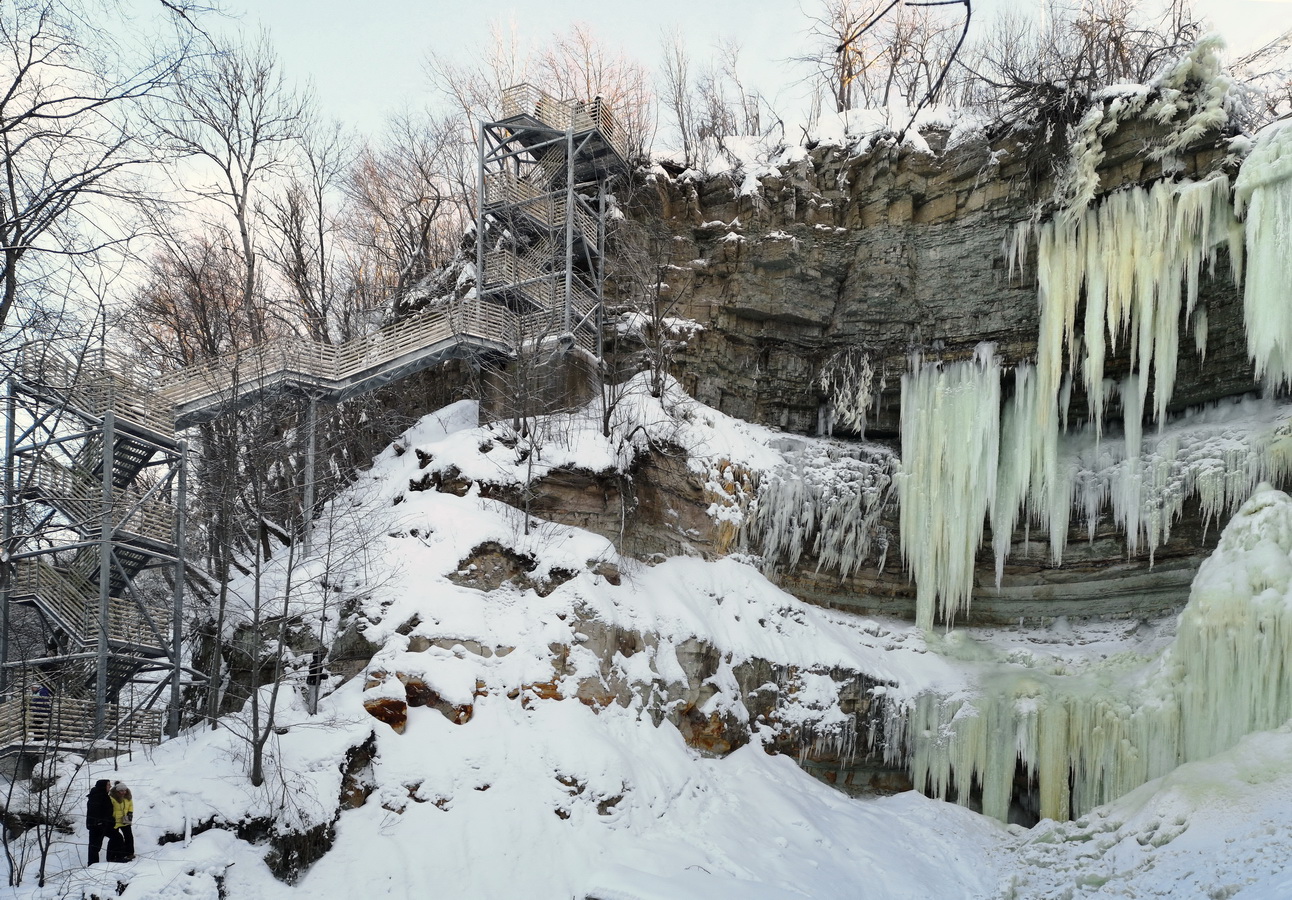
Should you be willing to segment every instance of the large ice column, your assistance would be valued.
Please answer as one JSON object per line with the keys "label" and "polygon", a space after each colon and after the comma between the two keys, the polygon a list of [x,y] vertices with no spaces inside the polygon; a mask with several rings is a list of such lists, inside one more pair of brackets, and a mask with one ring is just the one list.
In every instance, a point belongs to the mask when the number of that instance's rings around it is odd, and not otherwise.
{"label": "large ice column", "polygon": [[1000,430],[1000,365],[990,344],[982,344],[971,361],[943,364],[912,359],[910,371],[903,376],[901,398],[901,471],[897,478],[900,500],[900,531],[903,556],[917,586],[917,625],[931,629],[939,606],[948,623],[960,611],[968,608],[972,593],[975,554],[981,541],[988,506],[995,497]]}
{"label": "large ice column", "polygon": [[[1186,762],[1205,758],[1232,746],[1246,733],[1278,727],[1292,717],[1292,497],[1263,483],[1229,522],[1216,549],[1198,571],[1173,644],[1151,661],[1127,655],[1111,657],[1074,676],[1002,661],[984,666],[977,694],[950,697],[922,696],[912,705],[904,729],[908,762],[917,787],[967,803],[970,784],[981,784],[984,812],[1003,820],[1007,816],[1014,771],[1020,764],[1037,780],[1043,817],[1066,818],[1110,801]],[[956,655],[955,640],[947,639],[948,651]]]}
{"label": "large ice column", "polygon": [[1286,120],[1264,129],[1258,136],[1254,148],[1244,162],[1235,185],[1237,208],[1246,212],[1247,269],[1244,304],[1247,345],[1258,376],[1275,386],[1292,383],[1292,219],[1292,128]]}
{"label": "large ice column", "polygon": [[999,586],[1015,528],[1022,515],[1025,522],[1038,521],[1044,525],[1050,538],[1052,562],[1060,565],[1069,527],[1075,484],[1070,456],[1060,439],[1059,420],[1066,417],[1068,389],[1061,387],[1058,399],[1042,396],[1035,366],[1024,363],[1015,369],[1015,389],[1003,410],[996,492],[990,507],[997,582]]}
{"label": "large ice column", "polygon": [[1263,484],[1226,527],[1216,551],[1201,567],[1192,588],[1189,604],[1181,615],[1177,641],[1168,651],[1162,674],[1176,687],[1174,694],[1180,710],[1180,758],[1185,761],[1207,757],[1229,747],[1249,732],[1277,727],[1292,717],[1292,497]]}

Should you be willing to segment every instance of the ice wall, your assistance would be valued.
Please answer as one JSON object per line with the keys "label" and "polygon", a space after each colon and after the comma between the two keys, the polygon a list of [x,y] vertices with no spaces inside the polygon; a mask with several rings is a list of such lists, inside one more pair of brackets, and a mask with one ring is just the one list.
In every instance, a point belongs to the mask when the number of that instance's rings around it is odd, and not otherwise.
{"label": "ice wall", "polygon": [[[1146,117],[1173,126],[1149,153],[1171,172],[1170,156],[1226,122],[1233,101],[1232,84],[1220,67],[1217,42],[1208,38],[1147,87],[1118,89],[1102,99],[1081,127],[1067,183],[1080,187],[1062,195],[1054,217],[1020,226],[1011,237],[1010,261],[1021,268],[1034,253],[1039,312],[1036,359],[1018,363],[1011,374],[1000,365],[913,363],[903,383],[902,553],[916,583],[918,621],[925,626],[966,609],[971,599],[973,557],[984,532],[979,517],[991,516],[996,573],[1000,580],[1018,528],[1036,529],[1048,537],[1051,564],[1062,564],[1073,518],[1085,522],[1091,534],[1109,515],[1126,536],[1127,553],[1154,556],[1191,497],[1200,499],[1206,518],[1230,513],[1259,479],[1284,477],[1287,463],[1263,422],[1229,441],[1166,441],[1182,339],[1205,359],[1208,311],[1198,304],[1200,282],[1225,256],[1236,283],[1248,258],[1245,303],[1249,350],[1261,375],[1272,385],[1292,384],[1292,307],[1283,296],[1292,272],[1292,128],[1272,129],[1261,135],[1238,176],[1236,207],[1227,173],[1192,179],[1164,178],[1146,187],[1133,186],[1096,199],[1103,139],[1128,117]],[[870,366],[843,365],[845,353],[825,366],[821,383],[839,417],[862,429],[874,378]],[[1085,426],[1070,433],[1068,404],[1075,386],[1086,399]],[[1103,453],[1105,428],[1121,455]],[[1107,362],[1118,354],[1118,380],[1108,378]],[[989,386],[988,369],[1013,380]],[[1001,409],[989,408],[993,394],[1004,399]],[[854,554],[836,557],[849,566]]]}
{"label": "ice wall", "polygon": [[909,711],[899,755],[906,755],[915,783],[937,796],[969,802],[972,784],[980,787],[984,813],[1006,820],[1017,765],[1037,780],[1042,816],[1059,819],[1080,815],[1185,762],[1207,757],[1235,744],[1245,733],[1277,727],[1292,716],[1292,498],[1262,483],[1227,525],[1216,550],[1200,569],[1179,622],[1176,641],[1155,659],[1145,661],[1130,654],[1103,660],[1080,674],[1070,675],[999,660],[982,666],[978,693],[953,697],[921,696]]}
{"label": "ice wall", "polygon": [[[1148,188],[1135,187],[1112,194],[1099,203],[1086,205],[1081,212],[1023,226],[1014,234],[1011,258],[1021,267],[1029,247],[1035,247],[1040,317],[1035,370],[1020,366],[1000,445],[1011,469],[992,508],[998,579],[1003,567],[1013,526],[1025,511],[1049,531],[1052,563],[1061,564],[1074,500],[1092,525],[1106,504],[1112,505],[1116,521],[1126,529],[1128,551],[1135,554],[1144,543],[1152,553],[1169,532],[1169,516],[1178,515],[1179,503],[1159,514],[1144,508],[1143,497],[1149,479],[1159,472],[1140,463],[1137,452],[1127,452],[1113,488],[1096,493],[1075,481],[1078,470],[1060,448],[1071,378],[1081,378],[1096,446],[1103,432],[1109,398],[1119,395],[1125,448],[1138,448],[1147,412],[1161,427],[1173,394],[1182,327],[1192,323],[1196,351],[1205,353],[1205,311],[1197,308],[1199,281],[1204,270],[1213,273],[1220,249],[1227,250],[1236,279],[1243,259],[1242,228],[1230,204],[1230,182],[1225,175],[1194,182],[1159,182]],[[1115,385],[1105,378],[1105,359],[1123,345],[1130,353],[1130,373]]]}

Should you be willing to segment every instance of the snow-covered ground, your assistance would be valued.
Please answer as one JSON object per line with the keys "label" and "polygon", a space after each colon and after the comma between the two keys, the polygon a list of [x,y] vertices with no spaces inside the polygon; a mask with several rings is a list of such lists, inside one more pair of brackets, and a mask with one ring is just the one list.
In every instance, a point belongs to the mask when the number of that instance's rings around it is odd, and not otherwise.
{"label": "snow-covered ground", "polygon": [[[855,800],[810,777],[789,758],[762,749],[771,725],[755,722],[753,742],[719,759],[689,747],[676,727],[651,715],[651,684],[686,680],[677,652],[689,638],[701,638],[722,654],[709,705],[736,716],[742,708],[729,683],[732,667],[751,658],[806,671],[838,666],[891,683],[895,700],[967,689],[988,658],[1075,670],[1097,657],[1157,652],[1175,633],[1169,622],[1151,630],[1122,622],[949,636],[931,640],[906,623],[857,617],[807,606],[775,587],[748,561],[673,558],[653,566],[619,557],[609,540],[578,529],[539,521],[526,530],[519,512],[470,489],[465,496],[408,489],[431,467],[453,466],[468,478],[508,484],[527,472],[504,432],[477,427],[475,405],[463,402],[426,418],[331,505],[319,521],[314,553],[292,574],[298,612],[330,640],[347,599],[380,649],[363,675],[327,685],[317,715],[309,716],[299,684],[283,691],[264,787],[250,786],[243,715],[128,757],[64,766],[78,809],[95,778],[124,779],[135,793],[138,860],[83,868],[85,835],[77,813],[74,834],[57,836],[44,890],[29,871],[16,898],[111,897],[197,900],[308,897],[600,898],[865,898],[1289,897],[1292,889],[1292,729],[1256,733],[1213,758],[1188,764],[1073,822],[1011,826],[914,793]],[[768,468],[779,459],[778,436],[695,405],[665,416],[655,400],[633,395],[619,414],[648,428],[614,433],[669,440],[691,449],[693,459]],[[276,879],[265,861],[268,844],[240,840],[232,829],[272,819],[280,830],[331,823],[350,751],[372,736],[376,755],[349,767],[367,801],[335,816],[335,845],[291,886]],[[576,697],[576,686],[604,670],[580,628],[592,621],[657,640],[613,661],[633,700],[603,704]],[[545,449],[541,465],[623,466],[633,448],[571,419]],[[487,541],[533,557],[529,580],[480,590],[461,561]],[[410,707],[402,734],[367,713],[364,701],[405,696],[395,673],[420,681],[448,706],[471,711],[459,725],[433,705]],[[811,681],[804,678],[801,708],[828,726],[831,711],[811,704]],[[286,584],[281,560],[263,584],[271,594]]]}

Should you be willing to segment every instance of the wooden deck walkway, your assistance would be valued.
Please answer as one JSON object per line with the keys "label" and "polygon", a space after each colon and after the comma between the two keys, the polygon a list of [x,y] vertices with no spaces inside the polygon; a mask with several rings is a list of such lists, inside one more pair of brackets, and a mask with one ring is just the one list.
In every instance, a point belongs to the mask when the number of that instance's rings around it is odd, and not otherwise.
{"label": "wooden deck walkway", "polygon": [[497,304],[478,303],[461,306],[432,308],[347,343],[332,345],[296,338],[268,342],[168,376],[158,393],[159,400],[172,406],[176,430],[211,420],[227,410],[246,406],[268,394],[278,392],[304,394],[332,403],[362,394],[451,358],[475,351],[510,352],[517,344],[517,320],[509,310]]}

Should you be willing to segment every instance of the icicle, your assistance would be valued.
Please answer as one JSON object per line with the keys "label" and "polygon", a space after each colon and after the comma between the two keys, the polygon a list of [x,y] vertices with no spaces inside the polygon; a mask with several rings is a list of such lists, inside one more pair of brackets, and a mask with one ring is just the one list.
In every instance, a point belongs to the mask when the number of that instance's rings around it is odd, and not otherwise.
{"label": "icicle", "polygon": [[745,540],[760,550],[765,571],[771,572],[783,566],[793,568],[808,551],[817,556],[818,569],[834,570],[846,577],[877,554],[877,566],[882,570],[886,538],[878,521],[889,498],[895,462],[890,452],[877,446],[859,448],[824,442],[787,455],[785,465],[765,474],[760,480],[757,496],[743,524]]}
{"label": "icicle", "polygon": [[1141,458],[1143,438],[1143,394],[1140,389],[1141,376],[1131,374],[1122,383],[1120,389],[1123,411],[1125,450],[1125,467],[1123,475],[1118,480],[1120,489],[1113,493],[1114,516],[1125,532],[1128,552],[1132,556],[1137,552],[1142,533],[1141,519],[1143,479],[1143,463]]}
{"label": "icicle", "polygon": [[[1233,217],[1229,205],[1229,181],[1222,175],[1197,183],[1159,182],[1149,189],[1134,188],[1114,193],[1075,220],[1055,220],[1037,227],[1038,289],[1042,315],[1037,354],[1043,392],[1056,395],[1061,383],[1064,345],[1069,349],[1069,371],[1077,350],[1075,315],[1085,287],[1086,311],[1082,334],[1086,354],[1081,368],[1084,385],[1093,402],[1092,417],[1098,420],[1098,385],[1102,383],[1106,333],[1113,349],[1122,334],[1130,338],[1134,370],[1145,374],[1153,370],[1154,419],[1161,422],[1173,391],[1181,316],[1191,316],[1196,302],[1200,268],[1212,264],[1217,248],[1230,242]],[[1148,380],[1140,385],[1141,396],[1147,398]]]}
{"label": "icicle", "polygon": [[1236,201],[1240,210],[1246,209],[1246,245],[1248,264],[1244,297],[1245,323],[1249,355],[1255,363],[1256,375],[1274,386],[1292,383],[1292,307],[1287,298],[1287,288],[1292,282],[1292,253],[1287,252],[1289,237],[1292,233],[1292,130],[1285,120],[1267,128],[1258,135],[1255,147],[1244,162],[1236,183]]}
{"label": "icicle", "polygon": [[837,352],[824,363],[818,377],[818,386],[829,397],[833,412],[833,419],[864,438],[867,417],[873,405],[873,387],[875,376],[873,365],[868,354],[862,348],[852,347]]}
{"label": "icicle", "polygon": [[924,363],[916,354],[902,380],[901,471],[897,478],[900,500],[900,531],[903,556],[915,581],[917,594],[917,626],[930,629],[939,606],[947,622],[969,605],[972,593],[974,558],[981,540],[987,508],[995,496],[1000,432],[1000,368],[990,344],[979,345],[974,361],[948,364]]}
{"label": "icicle", "polygon": [[1010,550],[1013,534],[1031,485],[1033,456],[1032,439],[1036,436],[1031,424],[1036,403],[1035,367],[1026,364],[1016,367],[1014,394],[1005,406],[1001,421],[999,458],[995,493],[990,508],[997,588],[1001,584],[1005,562]]}
{"label": "icicle", "polygon": [[[1104,365],[1108,351],[1128,340],[1138,409],[1145,409],[1152,383],[1152,419],[1162,424],[1175,386],[1181,321],[1194,315],[1201,267],[1212,266],[1219,247],[1233,247],[1235,220],[1229,206],[1229,181],[1223,174],[1197,183],[1159,182],[1149,189],[1133,188],[1115,193],[1076,214],[1016,230],[1010,258],[1023,259],[1022,245],[1034,239],[1037,249],[1038,302],[1040,306],[1034,409],[1032,414],[1030,507],[1037,518],[1048,524],[1052,561],[1061,563],[1073,498],[1072,471],[1063,471],[1057,436],[1067,419],[1068,377],[1079,370],[1087,396],[1096,440],[1102,432],[1104,407]],[[1076,314],[1084,297],[1086,314],[1078,334]],[[1195,344],[1200,326],[1205,334],[1205,314],[1195,317]],[[1130,401],[1123,389],[1123,408]]]}

